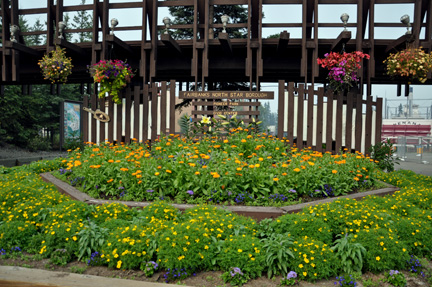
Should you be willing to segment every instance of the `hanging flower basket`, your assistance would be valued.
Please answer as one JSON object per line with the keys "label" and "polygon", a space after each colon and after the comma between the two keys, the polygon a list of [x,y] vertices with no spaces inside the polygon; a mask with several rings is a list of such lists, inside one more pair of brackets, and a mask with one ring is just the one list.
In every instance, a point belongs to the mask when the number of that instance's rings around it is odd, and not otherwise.
{"label": "hanging flower basket", "polygon": [[323,67],[328,69],[329,71],[328,77],[331,88],[335,91],[341,91],[346,90],[353,86],[353,83],[355,83],[359,80],[357,73],[361,67],[360,63],[363,58],[370,59],[370,56],[360,51],[357,51],[349,53],[343,52],[342,54],[340,53],[331,52],[324,55],[326,58],[318,58],[317,63]]}
{"label": "hanging flower basket", "polygon": [[134,75],[130,66],[126,63],[120,60],[102,60],[97,63],[93,65],[89,68],[89,71],[94,80],[94,83],[100,83],[99,99],[105,97],[106,92],[111,95],[114,102],[121,105],[121,100],[119,97],[119,93],[131,80]]}
{"label": "hanging flower basket", "polygon": [[67,78],[72,72],[73,65],[70,57],[66,57],[65,49],[59,48],[61,47],[56,46],[54,50],[44,56],[38,63],[41,69],[44,79],[50,80],[52,84],[57,83],[63,83],[67,82]]}
{"label": "hanging flower basket", "polygon": [[405,79],[409,82],[417,81],[423,84],[427,79],[427,75],[432,69],[432,53],[427,53],[421,48],[408,48],[394,54],[392,52],[389,56],[384,62],[387,66],[386,65],[387,74],[394,78],[401,78]]}

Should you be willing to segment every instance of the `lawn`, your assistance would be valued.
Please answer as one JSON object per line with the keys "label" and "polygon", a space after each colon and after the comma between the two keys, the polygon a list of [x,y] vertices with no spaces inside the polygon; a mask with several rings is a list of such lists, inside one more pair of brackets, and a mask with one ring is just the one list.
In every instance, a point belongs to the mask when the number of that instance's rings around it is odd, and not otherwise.
{"label": "lawn", "polygon": [[[168,178],[183,170],[187,174],[205,169],[196,170],[189,164],[204,159],[201,155],[210,156],[206,181],[223,179],[226,165],[232,165],[227,174],[241,165],[225,153],[225,164],[218,170],[216,165],[210,168],[211,160],[216,158],[214,143],[187,146],[184,156],[169,149],[180,144],[181,139],[167,139],[147,157],[145,147],[140,150],[141,159],[136,157],[137,151],[125,146],[92,147],[87,150],[73,153],[72,159],[39,162],[16,168],[0,168],[0,240],[1,258],[5,259],[24,254],[59,265],[78,260],[90,266],[106,266],[114,270],[140,270],[150,278],[154,272],[162,272],[164,280],[176,282],[199,272],[220,270],[225,282],[238,285],[262,276],[291,276],[282,282],[287,285],[297,280],[311,281],[352,275],[357,279],[363,273],[381,274],[383,279],[389,282],[401,274],[412,274],[430,280],[430,270],[423,266],[431,256],[432,236],[432,178],[405,171],[389,173],[378,172],[372,168],[357,169],[357,161],[370,165],[370,160],[358,154],[312,156],[314,152],[290,150],[291,161],[283,162],[283,152],[273,154],[270,161],[255,149],[249,154],[244,153],[252,147],[234,151],[245,155],[237,158],[252,177],[255,170],[265,166],[256,176],[263,174],[270,191],[268,195],[284,193],[285,187],[306,193],[317,187],[312,184],[306,188],[291,185],[293,181],[284,178],[283,172],[290,172],[288,177],[304,176],[299,182],[325,169],[327,185],[336,175],[350,175],[349,184],[359,184],[367,176],[373,180],[381,180],[400,187],[400,191],[391,196],[381,197],[368,197],[361,201],[342,199],[308,208],[297,214],[288,214],[273,220],[256,221],[226,211],[209,204],[201,204],[182,213],[158,196],[153,204],[143,209],[130,209],[121,204],[109,204],[94,206],[72,200],[58,193],[53,186],[42,181],[38,174],[42,172],[71,169],[73,174],[81,168],[97,173],[104,169],[91,167],[90,159],[106,159],[107,171],[116,170],[107,177],[117,193],[119,181],[127,192],[132,192],[134,182],[144,181],[144,167],[154,168],[150,178],[159,170]],[[177,194],[189,195],[188,190],[206,197],[205,189],[188,189],[180,184],[178,189],[162,195],[176,201]],[[158,157],[158,151],[169,154],[162,162],[144,162],[146,158]],[[237,175],[235,185],[229,187],[229,191],[237,192],[243,178]],[[130,155],[130,161],[115,158],[115,154]],[[121,165],[131,162],[135,165],[136,170]],[[231,144],[241,148],[242,138]],[[138,169],[142,170],[140,179],[136,177]],[[322,180],[311,180],[316,184],[322,184]],[[219,174],[220,178],[212,176],[210,172]],[[253,197],[262,193],[250,192]],[[164,190],[153,188],[159,194]],[[252,163],[261,166],[251,168]],[[393,270],[405,271],[396,274]],[[254,147],[261,144],[254,141]],[[338,164],[334,161],[347,161]],[[216,183],[208,182],[209,187]],[[175,162],[169,155],[176,157]]]}

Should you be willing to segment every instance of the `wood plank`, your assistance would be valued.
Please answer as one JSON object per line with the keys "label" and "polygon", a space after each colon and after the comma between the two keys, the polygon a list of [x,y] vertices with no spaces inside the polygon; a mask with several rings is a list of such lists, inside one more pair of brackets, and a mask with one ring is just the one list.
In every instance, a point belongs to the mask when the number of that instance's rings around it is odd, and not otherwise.
{"label": "wood plank", "polygon": [[[99,136],[99,142],[102,143],[106,141],[105,136],[105,131],[106,123],[101,121],[99,121],[99,131],[100,129]],[[105,112],[105,97],[99,99],[99,109],[104,112]],[[112,118],[109,120],[113,120]]]}
{"label": "wood plank", "polygon": [[322,144],[323,142],[322,138],[323,134],[323,107],[324,89],[320,87],[318,90],[317,97],[317,115],[316,124],[317,122],[316,129],[316,150],[319,152],[323,152],[323,148]]}
{"label": "wood plank", "polygon": [[255,111],[251,110],[247,111],[217,111],[213,110],[201,111],[196,111],[195,110],[191,111],[192,116],[193,115],[226,115],[224,116],[233,115],[242,116],[259,115],[260,113],[259,111]]}
{"label": "wood plank", "polygon": [[158,108],[158,102],[157,87],[155,83],[152,83],[151,88],[151,143],[153,144],[157,138],[157,131],[158,115],[158,111],[157,106]]}
{"label": "wood plank", "polygon": [[284,105],[285,99],[285,81],[283,80],[279,80],[278,87],[278,128],[277,135],[279,139],[280,139],[284,138],[284,119],[286,115],[285,114],[285,103]]}
{"label": "wood plank", "polygon": [[293,145],[294,135],[293,137],[294,129],[294,83],[289,81],[288,86],[288,109],[286,117],[288,117],[287,126],[287,139],[291,145]]}
{"label": "wood plank", "polygon": [[[91,117],[91,142],[96,143],[96,139],[97,133],[96,128],[97,124],[97,120],[93,117]],[[92,94],[91,97],[90,101],[91,105],[91,108],[94,112],[97,108],[97,94]]]}
{"label": "wood plank", "polygon": [[125,111],[125,143],[128,144],[131,142],[131,117],[132,97],[132,93],[131,88],[129,85],[126,90],[126,101],[125,106],[126,104]]}
{"label": "wood plank", "polygon": [[306,122],[307,128],[307,141],[306,145],[307,147],[311,147],[313,146],[313,142],[314,128],[313,130],[314,124],[314,116],[313,112],[314,104],[314,88],[311,84],[308,88],[308,93],[307,100],[308,98],[307,107],[307,124]]}
{"label": "wood plank", "polygon": [[274,99],[274,92],[254,91],[179,91],[179,99]]}
{"label": "wood plank", "polygon": [[383,104],[383,99],[381,98],[377,98],[376,105],[376,116],[375,135],[375,142],[374,144],[381,142],[381,138],[382,122],[383,116],[382,118]]}
{"label": "wood plank", "polygon": [[167,106],[167,83],[166,81],[162,81],[161,83],[160,102],[161,100],[160,109],[160,116],[161,120],[160,127],[160,135],[163,136],[167,134],[166,130],[166,126]]}
{"label": "wood plank", "polygon": [[219,33],[218,36],[219,43],[220,43],[222,48],[225,52],[226,53],[232,55],[233,53],[231,42],[229,37],[228,33]]}
{"label": "wood plank", "polygon": [[175,134],[176,132],[175,119],[175,115],[176,111],[175,111],[176,91],[176,81],[171,79],[169,87],[170,95],[170,103],[169,112],[170,116],[169,121],[169,133],[171,134]]}
{"label": "wood plank", "polygon": [[219,102],[211,101],[208,102],[204,101],[193,101],[192,104],[196,106],[253,106],[257,107],[262,105],[261,104],[260,102],[235,102],[228,100],[226,101],[217,101]]}
{"label": "wood plank", "polygon": [[353,107],[353,100],[355,96],[355,93],[353,93],[349,92],[347,96],[346,113],[346,119],[345,138],[345,148],[347,148],[348,152],[351,152],[352,148],[352,125],[353,113],[352,115]]}
{"label": "wood plank", "polygon": [[160,35],[160,37],[162,42],[173,51],[180,55],[182,54],[182,50],[177,41],[173,39],[171,35],[169,34],[164,34],[164,33]]}
{"label": "wood plank", "polygon": [[134,119],[133,134],[133,138],[134,138],[138,141],[139,141],[139,137],[140,111],[140,99],[141,97],[140,88],[139,86],[135,86],[134,89],[134,96],[133,94],[134,99],[133,104],[134,102],[134,107],[133,105],[134,111]]}
{"label": "wood plank", "polygon": [[114,141],[114,104],[112,100],[112,96],[110,94],[106,100],[108,101],[108,115],[109,115],[111,119],[108,123],[108,141],[109,143],[113,143]]}
{"label": "wood plank", "polygon": [[[123,115],[123,105],[121,104],[117,104],[116,107],[117,114],[116,127],[116,141],[117,145],[123,144],[123,140],[122,137],[123,137],[122,133]],[[120,93],[119,94],[119,98],[122,100],[124,96],[124,90]]]}
{"label": "wood plank", "polygon": [[339,153],[340,150],[342,146],[342,134],[343,114],[343,92],[339,92],[336,97],[337,97],[336,110],[336,126],[335,153]]}
{"label": "wood plank", "polygon": [[[81,111],[83,127],[83,139],[84,143],[89,142],[89,134],[88,136],[89,128],[88,113],[84,113]],[[89,103],[89,100],[87,95],[84,95],[83,98],[83,107],[88,107]]]}
{"label": "wood plank", "polygon": [[327,90],[326,94],[327,98],[327,105],[326,126],[326,151],[333,152],[333,138],[332,134],[333,124],[333,101],[334,95],[332,91],[331,90]]}
{"label": "wood plank", "polygon": [[362,112],[363,106],[362,101],[362,97],[361,93],[356,95],[355,106],[356,110],[355,127],[355,150],[360,152],[361,151],[362,141],[362,134],[363,130],[362,125]]}
{"label": "wood plank", "polygon": [[369,149],[371,145],[372,127],[372,112],[373,114],[372,107],[372,96],[367,96],[366,112],[366,116],[365,135],[365,143],[364,148],[365,146],[364,154],[368,155],[369,153]]}
{"label": "wood plank", "polygon": [[284,30],[284,31],[280,33],[279,37],[279,41],[277,46],[277,50],[278,54],[282,54],[285,53],[288,46],[289,39],[291,34]]}
{"label": "wood plank", "polygon": [[297,114],[297,134],[296,145],[299,150],[303,149],[303,132],[304,112],[304,88],[305,88],[304,84],[300,84],[298,89],[298,93]]}
{"label": "wood plank", "polygon": [[332,50],[340,50],[343,46],[345,44],[351,39],[352,35],[351,36],[351,31],[342,31],[332,44],[331,49]]}
{"label": "wood plank", "polygon": [[146,84],[144,84],[142,97],[143,103],[143,127],[142,125],[143,142],[147,142],[149,138],[148,139],[149,123],[149,110],[150,98],[149,94],[150,90],[150,85]]}

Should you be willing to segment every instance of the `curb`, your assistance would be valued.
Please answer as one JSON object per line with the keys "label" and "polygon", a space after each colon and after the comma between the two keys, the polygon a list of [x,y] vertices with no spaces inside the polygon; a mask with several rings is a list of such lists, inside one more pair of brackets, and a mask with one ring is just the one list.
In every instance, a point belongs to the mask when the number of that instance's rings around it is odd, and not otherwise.
{"label": "curb", "polygon": [[[306,207],[314,206],[319,204],[332,202],[336,200],[347,198],[350,199],[361,200],[368,196],[381,196],[390,195],[401,189],[390,185],[389,187],[381,189],[358,193],[342,196],[318,200],[311,202],[298,204],[289,206],[277,207],[247,206],[222,206],[220,207],[238,214],[250,217],[258,221],[268,218],[276,218],[287,213],[296,213],[301,211]],[[39,175],[45,182],[53,184],[57,188],[59,192],[64,194],[75,200],[81,201],[90,204],[98,205],[114,203],[124,204],[131,208],[134,207],[142,208],[151,204],[151,202],[118,201],[112,200],[103,200],[95,199],[84,193],[72,186],[56,178],[50,173],[43,173]],[[174,207],[182,211],[193,207],[196,205],[188,204],[170,204]]]}
{"label": "curb", "polygon": [[90,286],[95,287],[117,286],[126,287],[160,287],[162,286],[173,287],[178,285],[163,283],[157,283],[145,281],[139,281],[127,279],[122,279],[103,277],[99,276],[62,272],[28,268],[13,266],[0,266],[0,272],[1,276],[0,281],[0,286],[9,286],[22,287],[26,286],[31,287],[53,287],[57,286],[66,287],[86,287]]}

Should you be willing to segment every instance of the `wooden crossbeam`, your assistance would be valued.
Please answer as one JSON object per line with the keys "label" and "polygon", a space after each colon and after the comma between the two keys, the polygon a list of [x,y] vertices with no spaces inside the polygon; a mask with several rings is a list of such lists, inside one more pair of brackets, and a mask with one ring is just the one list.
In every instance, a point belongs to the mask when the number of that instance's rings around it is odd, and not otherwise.
{"label": "wooden crossbeam", "polygon": [[288,45],[289,40],[290,36],[290,33],[286,32],[288,31],[284,31],[280,33],[279,40],[277,48],[278,53],[281,54],[285,51]]}
{"label": "wooden crossbeam", "polygon": [[41,52],[38,51],[24,45],[19,43],[10,41],[6,41],[5,43],[5,47],[8,48],[14,49],[15,50],[21,52],[38,57],[42,56]]}
{"label": "wooden crossbeam", "polygon": [[219,33],[218,36],[218,38],[223,50],[227,53],[230,54],[232,54],[232,48],[230,39],[228,33]]}
{"label": "wooden crossbeam", "polygon": [[113,44],[121,48],[126,51],[130,54],[133,54],[133,51],[131,47],[125,42],[120,39],[114,35],[108,34],[110,35],[106,35],[106,42],[109,44]]}
{"label": "wooden crossbeam", "polygon": [[85,56],[86,54],[85,50],[84,50],[78,46],[64,39],[58,38],[54,41],[55,44],[61,47],[66,48],[66,50],[80,55]]}
{"label": "wooden crossbeam", "polygon": [[387,46],[385,51],[386,53],[394,49],[397,50],[403,45],[407,44],[405,43],[410,43],[414,42],[415,38],[415,35],[413,34],[406,34],[402,36],[395,40]]}
{"label": "wooden crossbeam", "polygon": [[332,44],[331,49],[332,50],[341,49],[343,45],[344,44],[345,44],[351,39],[352,35],[351,36],[351,31],[342,31]]}
{"label": "wooden crossbeam", "polygon": [[174,40],[170,34],[161,34],[160,37],[161,37],[161,41],[168,47],[176,51],[181,54],[182,54],[182,50],[176,40]]}

